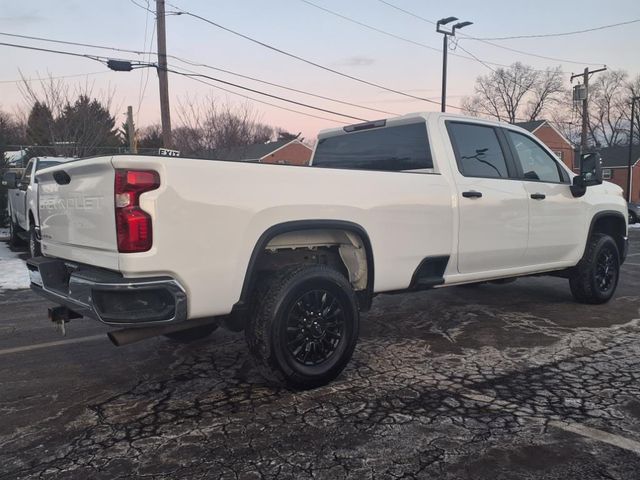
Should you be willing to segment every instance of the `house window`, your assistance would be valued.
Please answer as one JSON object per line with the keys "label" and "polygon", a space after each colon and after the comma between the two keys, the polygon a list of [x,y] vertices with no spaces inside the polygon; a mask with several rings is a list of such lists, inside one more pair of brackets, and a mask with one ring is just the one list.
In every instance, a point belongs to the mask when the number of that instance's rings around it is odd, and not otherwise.
{"label": "house window", "polygon": [[558,150],[554,150],[553,152],[556,157],[561,160],[563,160],[563,151]]}
{"label": "house window", "polygon": [[605,180],[610,180],[612,177],[612,170],[608,168],[606,168],[602,170],[602,178]]}

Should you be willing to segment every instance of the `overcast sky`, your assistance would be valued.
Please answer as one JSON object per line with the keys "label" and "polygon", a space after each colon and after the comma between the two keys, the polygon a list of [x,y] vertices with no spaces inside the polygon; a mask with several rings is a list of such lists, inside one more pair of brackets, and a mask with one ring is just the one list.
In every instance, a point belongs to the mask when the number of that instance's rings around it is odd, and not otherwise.
{"label": "overcast sky", "polygon": [[[334,69],[392,88],[439,101],[441,76],[441,38],[433,25],[397,10],[377,0],[311,0],[317,4],[358,21],[436,49],[431,49],[403,41],[355,24],[297,0],[209,0],[171,0],[174,5],[279,48]],[[396,114],[438,109],[438,105],[410,99],[329,73],[264,48],[190,16],[167,16],[168,53],[182,58]],[[386,0],[391,3],[432,21],[450,15],[475,22],[462,32],[482,38],[573,31],[640,18],[640,0],[527,1]],[[35,36],[138,50],[156,50],[155,41],[151,44],[154,17],[128,0],[95,1],[63,0],[0,0],[0,32]],[[71,84],[90,82],[96,92],[114,90],[116,113],[120,114],[133,104],[139,126],[159,122],[158,87],[155,70],[143,69],[128,73],[110,72],[97,61],[0,46],[0,109],[11,112],[24,105],[17,83],[21,73],[30,78],[90,74],[64,79]],[[572,36],[496,41],[499,45],[558,60],[530,56],[468,39],[462,39],[459,45],[484,61],[506,64],[521,61],[538,68],[561,66],[569,85],[569,73],[582,71],[585,66],[624,69],[633,75],[640,73],[640,23]],[[243,92],[252,97],[326,118],[317,119],[252,102],[264,122],[313,137],[319,129],[335,126],[346,119]],[[390,116],[290,92],[218,72],[170,61],[177,67],[184,67],[257,89],[338,112],[369,119]],[[471,93],[475,77],[490,70],[474,60],[451,55],[449,65],[448,102],[456,106],[463,95]],[[189,98],[203,98],[210,94],[221,101],[243,103],[244,99],[180,76],[170,75],[170,91],[174,124],[178,123],[178,104]],[[0,41],[129,59],[144,59],[133,55],[0,36]],[[452,53],[467,55],[459,49]],[[147,0],[135,0],[146,6]],[[146,82],[145,95],[140,93]]]}

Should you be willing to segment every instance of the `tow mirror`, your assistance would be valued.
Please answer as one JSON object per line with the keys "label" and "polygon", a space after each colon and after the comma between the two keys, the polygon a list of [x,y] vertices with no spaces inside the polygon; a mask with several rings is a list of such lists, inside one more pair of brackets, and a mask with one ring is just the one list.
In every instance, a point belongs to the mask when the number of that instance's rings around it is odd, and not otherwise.
{"label": "tow mirror", "polygon": [[17,188],[17,182],[18,178],[15,172],[6,172],[3,176],[1,184],[2,184],[2,186],[8,189],[13,189]]}
{"label": "tow mirror", "polygon": [[602,160],[600,154],[596,153],[585,153],[580,156],[580,174],[573,178],[573,183],[571,187],[571,191],[574,197],[580,197],[585,194],[587,187],[602,184]]}

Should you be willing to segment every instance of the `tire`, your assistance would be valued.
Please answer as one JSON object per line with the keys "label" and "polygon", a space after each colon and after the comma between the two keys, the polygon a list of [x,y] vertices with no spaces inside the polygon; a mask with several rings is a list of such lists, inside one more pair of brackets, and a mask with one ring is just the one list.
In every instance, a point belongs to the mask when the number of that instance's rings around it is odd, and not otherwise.
{"label": "tire", "polygon": [[638,218],[635,212],[629,210],[628,215],[628,223],[631,224],[635,224],[638,222]]}
{"label": "tire", "polygon": [[18,227],[15,223],[11,214],[10,213],[9,220],[9,246],[13,248],[21,245],[22,239],[18,235]]}
{"label": "tire", "polygon": [[29,229],[29,251],[31,258],[37,257],[42,255],[40,242],[37,238],[36,232],[35,230],[35,226],[32,224]]}
{"label": "tire", "polygon": [[359,331],[359,311],[355,293],[346,278],[338,272],[324,265],[306,265],[287,268],[267,278],[259,289],[253,313],[245,329],[245,335],[250,352],[263,376],[271,383],[287,386],[296,389],[307,389],[319,387],[332,381],[340,374],[350,360],[356,345]]}
{"label": "tire", "polygon": [[188,329],[166,334],[164,336],[177,343],[189,343],[208,337],[218,328],[218,324],[208,324],[203,326],[193,327]]}
{"label": "tire", "polygon": [[588,241],[585,255],[574,269],[569,278],[570,287],[574,299],[580,303],[593,304],[600,304],[608,302],[615,292],[619,278],[620,268],[619,252],[616,244],[612,237],[596,232]]}

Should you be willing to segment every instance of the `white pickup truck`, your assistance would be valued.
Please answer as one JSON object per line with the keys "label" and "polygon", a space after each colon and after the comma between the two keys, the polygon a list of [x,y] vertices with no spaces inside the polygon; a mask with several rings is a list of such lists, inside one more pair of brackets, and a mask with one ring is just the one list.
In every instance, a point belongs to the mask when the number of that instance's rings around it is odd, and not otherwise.
{"label": "white pickup truck", "polygon": [[426,112],[320,132],[311,167],[193,159],[122,155],[84,159],[37,172],[43,255],[28,262],[33,289],[61,305],[49,313],[58,323],[82,315],[121,328],[108,334],[116,346],[159,334],[186,341],[208,335],[220,324],[244,330],[251,354],[268,378],[302,389],[324,384],[337,377],[352,356],[358,335],[360,312],[368,309],[375,294],[418,290],[544,274],[567,277],[574,298],[582,303],[604,303],[613,296],[627,248],[627,208],[619,186],[602,181],[596,155],[584,157],[580,176],[571,172],[537,139],[514,125],[438,113]]}
{"label": "white pickup truck", "polygon": [[41,254],[40,247],[37,200],[38,196],[38,185],[35,179],[35,173],[39,170],[63,163],[74,159],[63,157],[34,157],[29,160],[22,176],[18,177],[15,173],[7,173],[3,178],[3,186],[9,187],[8,196],[8,209],[9,217],[10,245],[15,246],[25,240],[29,242],[29,248],[32,258]]}

